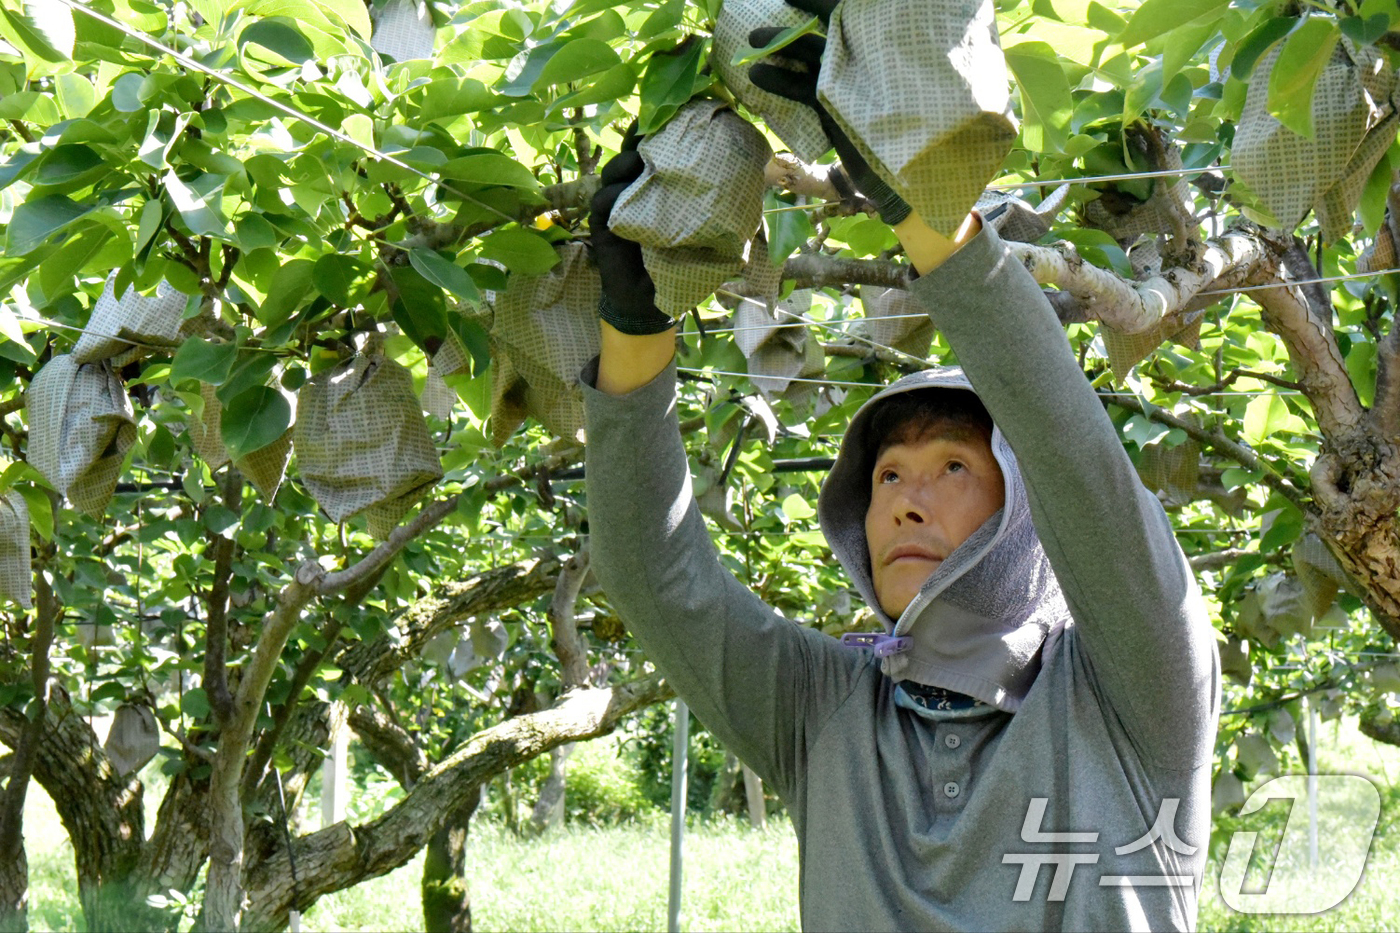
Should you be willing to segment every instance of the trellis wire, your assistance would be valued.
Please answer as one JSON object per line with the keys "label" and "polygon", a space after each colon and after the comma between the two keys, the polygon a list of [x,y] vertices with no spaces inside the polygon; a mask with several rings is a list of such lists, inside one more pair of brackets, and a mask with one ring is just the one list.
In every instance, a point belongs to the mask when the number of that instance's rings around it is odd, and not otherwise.
{"label": "trellis wire", "polygon": [[187,55],[166,45],[158,40],[115,19],[92,9],[78,0],[60,0],[64,5],[117,29],[126,35],[174,58],[178,63],[248,95],[307,125],[340,141],[354,146],[373,158],[398,167],[498,216],[506,222],[515,222],[516,219],[495,207],[466,194],[443,180],[441,176],[428,174],[395,157],[362,142],[288,105],[281,103],[237,79],[204,65]]}
{"label": "trellis wire", "polygon": [[[1048,187],[1066,184],[1086,184],[1158,178],[1180,177],[1198,175],[1210,172],[1221,172],[1230,170],[1231,166],[1227,165],[1189,168],[1080,177],[1016,182],[996,182],[986,186],[986,190],[1005,191],[1036,187]],[[791,205],[779,208],[764,209],[765,214],[802,210],[815,210],[827,207],[828,201],[814,204]]]}
{"label": "trellis wire", "polygon": [[[771,307],[772,311],[795,319],[799,322],[834,332],[866,344],[875,349],[885,351],[924,366],[928,362],[917,356],[880,343],[863,335],[850,333],[839,328],[836,323],[819,321],[802,314],[785,309],[775,302]],[[726,290],[718,289],[716,293],[739,299],[741,301],[761,306],[766,310],[771,310],[768,303],[755,298],[745,296]],[[771,329],[771,325],[762,325],[750,328],[730,328],[729,330],[736,333],[742,330],[764,330]],[[896,318],[917,318],[921,315],[901,315],[878,318],[878,320],[890,320]],[[869,318],[851,319],[852,320],[875,320]]]}

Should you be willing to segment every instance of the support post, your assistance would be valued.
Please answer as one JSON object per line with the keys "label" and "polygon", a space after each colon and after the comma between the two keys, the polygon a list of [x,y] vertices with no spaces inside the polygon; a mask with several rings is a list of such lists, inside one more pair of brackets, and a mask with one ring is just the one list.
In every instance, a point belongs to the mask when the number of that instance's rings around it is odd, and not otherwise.
{"label": "support post", "polygon": [[1309,713],[1308,766],[1309,842],[1309,865],[1311,870],[1316,870],[1319,862],[1318,849],[1318,833],[1317,730],[1318,717],[1316,705],[1310,696],[1305,701]]}
{"label": "support post", "polygon": [[340,728],[335,732],[322,767],[321,821],[323,829],[345,820],[348,780],[348,729]]}
{"label": "support post", "polygon": [[684,825],[688,787],[688,729],[689,711],[684,701],[677,698],[675,705],[672,788],[670,883],[668,911],[668,933],[679,933],[679,923],[682,888],[682,856]]}

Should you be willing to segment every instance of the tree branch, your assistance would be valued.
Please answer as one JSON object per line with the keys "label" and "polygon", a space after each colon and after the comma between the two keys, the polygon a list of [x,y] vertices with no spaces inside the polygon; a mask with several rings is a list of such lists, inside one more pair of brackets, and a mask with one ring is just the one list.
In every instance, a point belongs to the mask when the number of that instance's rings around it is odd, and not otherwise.
{"label": "tree branch", "polygon": [[396,528],[387,539],[349,568],[321,576],[316,586],[316,595],[328,595],[346,588],[383,568],[413,539],[440,523],[457,508],[459,497],[454,495],[425,505],[411,521]]}
{"label": "tree branch", "polygon": [[[471,737],[462,748],[422,776],[405,798],[378,819],[354,828],[342,823],[299,838],[293,843],[298,867],[299,908],[303,910],[321,896],[386,873],[410,860],[442,825],[489,780],[506,770],[567,743],[599,737],[613,731],[625,718],[643,708],[674,696],[657,674],[608,689],[588,688],[570,692],[553,708],[508,719]],[[247,886],[253,896],[247,919],[249,929],[284,929],[293,898],[287,852],[278,852],[251,869]]]}
{"label": "tree branch", "polygon": [[349,715],[349,724],[376,762],[385,766],[405,790],[410,789],[430,767],[427,757],[411,735],[380,710],[362,704]]}
{"label": "tree branch", "polygon": [[585,644],[578,631],[575,615],[578,596],[590,567],[588,544],[586,539],[576,554],[563,564],[558,576],[553,597],[548,610],[548,617],[551,630],[551,646],[560,663],[564,690],[588,686],[590,668]]}
{"label": "tree branch", "polygon": [[[231,716],[233,699],[228,685],[226,662],[228,647],[227,613],[229,601],[229,589],[234,551],[234,540],[230,537],[214,535],[212,544],[215,560],[214,579],[206,601],[207,626],[206,631],[204,685],[215,721],[222,727]],[[230,465],[222,490],[224,505],[236,514],[241,513],[242,475]]]}
{"label": "tree branch", "polygon": [[1250,284],[1280,286],[1253,289],[1249,296],[1260,306],[1266,327],[1283,339],[1303,391],[1311,403],[1322,435],[1334,444],[1360,427],[1364,412],[1345,366],[1330,319],[1323,323],[1313,312],[1306,294],[1301,287],[1287,285],[1294,277],[1281,259],[1286,249],[1280,248],[1277,253],[1278,259],[1257,269]]}
{"label": "tree branch", "polygon": [[818,253],[794,255],[785,261],[782,272],[782,279],[794,281],[799,288],[842,287],[850,285],[866,285],[890,288],[908,289],[908,266],[888,260],[844,258]]}
{"label": "tree branch", "polygon": [[202,930],[239,930],[243,902],[244,820],[240,794],[241,778],[251,736],[269,684],[279,664],[281,653],[303,610],[319,590],[326,573],[315,561],[304,562],[277,597],[277,604],[264,625],[256,647],[243,672],[230,719],[221,731],[210,783],[210,851],[205,900],[197,927]]}
{"label": "tree branch", "polygon": [[1188,562],[1193,570],[1197,572],[1220,569],[1230,566],[1240,559],[1249,554],[1258,553],[1241,549],[1225,549],[1208,553],[1195,555],[1188,558]]}
{"label": "tree branch", "polygon": [[261,734],[244,770],[240,794],[245,799],[252,794],[260,782],[290,719],[298,706],[298,701],[314,673],[335,645],[343,623],[332,614],[323,624],[319,633],[322,644],[319,649],[307,651],[300,660],[293,674],[286,700],[278,709],[272,726]]}
{"label": "tree branch", "polygon": [[1306,514],[1311,511],[1307,495],[1288,480],[1277,474],[1252,451],[1218,431],[1208,431],[1189,421],[1155,406],[1145,407],[1135,396],[1110,392],[1100,392],[1100,398],[1107,402],[1120,406],[1162,424],[1179,429],[1200,443],[1238,463],[1249,471],[1260,473],[1265,484],[1281,494]]}
{"label": "tree branch", "polygon": [[386,635],[369,642],[359,642],[348,645],[335,657],[335,664],[365,686],[372,686],[420,654],[424,645],[438,634],[470,617],[490,615],[550,592],[556,585],[558,564],[551,560],[531,560],[487,571],[464,580],[441,585],[432,596],[418,600],[397,617],[398,637],[392,640]]}
{"label": "tree branch", "polygon": [[[1268,262],[1271,257],[1269,246],[1257,236],[1236,232],[1207,243],[1197,271],[1182,267],[1168,269],[1140,281],[1133,281],[1083,260],[1073,245],[1063,241],[1047,247],[1010,241],[1006,244],[1011,254],[1026,267],[1039,284],[1055,286],[1083,301],[1088,317],[1127,335],[1149,331],[1166,317],[1193,310],[1190,305],[1199,292],[1219,290]],[[1219,298],[1210,296],[1210,304]]]}

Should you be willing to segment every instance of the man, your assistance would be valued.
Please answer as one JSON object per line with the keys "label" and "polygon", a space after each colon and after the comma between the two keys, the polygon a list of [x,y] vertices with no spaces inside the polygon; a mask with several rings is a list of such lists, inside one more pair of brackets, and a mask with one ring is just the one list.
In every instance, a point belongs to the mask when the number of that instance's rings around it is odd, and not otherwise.
{"label": "man", "polygon": [[[594,249],[603,275],[602,349],[595,371],[586,372],[588,500],[595,571],[617,609],[655,663],[707,727],[779,791],[800,839],[802,920],[805,929],[1192,929],[1209,831],[1210,780],[1220,684],[1214,636],[1193,578],[1159,503],[1140,483],[1040,288],[975,214],[950,239],[935,232],[876,179],[829,120],[823,121],[847,171],[893,225],[918,276],[912,287],[966,370],[932,370],[904,378],[872,399],[852,421],[819,500],[820,521],[832,549],[888,630],[858,651],[780,617],[721,567],[693,498],[675,410],[674,329],[653,307],[639,249],[606,229],[611,203],[641,167],[635,153],[624,153],[606,167],[593,218]],[[789,97],[814,102],[788,75]]]}

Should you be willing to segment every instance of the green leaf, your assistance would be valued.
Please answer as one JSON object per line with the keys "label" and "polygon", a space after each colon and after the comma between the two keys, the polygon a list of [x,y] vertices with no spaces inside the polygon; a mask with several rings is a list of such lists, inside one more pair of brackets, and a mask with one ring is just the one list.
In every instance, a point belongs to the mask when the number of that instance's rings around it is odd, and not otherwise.
{"label": "green leaf", "polygon": [[538,187],[538,181],[528,168],[514,159],[499,153],[479,153],[453,159],[440,167],[439,172],[444,178],[484,186],[501,186],[534,189]]}
{"label": "green leaf", "polygon": [[260,52],[255,56],[273,64],[298,66],[315,59],[316,53],[311,41],[300,32],[295,21],[284,17],[269,17],[252,22],[240,33],[238,44],[240,51],[249,54],[247,46],[252,45]]}
{"label": "green leaf", "polygon": [[1374,236],[1380,225],[1385,219],[1388,195],[1396,166],[1400,165],[1400,138],[1391,145],[1386,155],[1378,161],[1364,188],[1358,207],[1358,216],[1367,235]]}
{"label": "green leaf", "polygon": [[1067,127],[1074,108],[1068,82],[1058,56],[1048,44],[1041,42],[1025,42],[1005,50],[1006,62],[1020,89],[1023,122],[1022,137],[1028,149],[1041,152],[1058,152],[1063,150],[1068,138]]}
{"label": "green leaf", "polygon": [[1054,230],[1054,235],[1073,244],[1083,258],[1099,267],[1111,269],[1126,277],[1133,278],[1132,265],[1115,239],[1104,231],[1090,228],[1066,228]]}
{"label": "green leaf", "polygon": [[279,242],[278,234],[271,224],[260,214],[246,213],[239,217],[235,225],[235,240],[244,251],[250,251],[262,248],[275,248]]}
{"label": "green leaf", "polygon": [[664,0],[646,20],[638,31],[637,37],[640,41],[645,41],[677,27],[680,23],[684,12],[685,0]]}
{"label": "green leaf", "polygon": [[741,46],[736,50],[731,62],[734,67],[743,67],[761,60],[790,45],[802,36],[821,32],[823,27],[820,18],[814,16],[804,24],[786,28],[773,37],[767,45],[759,49]]}
{"label": "green leaf", "polygon": [[559,262],[559,257],[550,242],[534,231],[519,227],[509,227],[498,231],[483,239],[480,251],[480,258],[499,262],[513,273],[529,275],[542,275]]}
{"label": "green leaf", "polygon": [[1346,36],[1359,45],[1372,45],[1389,31],[1394,13],[1379,12],[1369,17],[1354,16],[1343,18],[1338,25]]}
{"label": "green leaf", "polygon": [[638,132],[644,135],[653,133],[660,129],[695,92],[705,54],[706,44],[692,35],[671,51],[653,53],[640,81],[640,107]]}
{"label": "green leaf", "polygon": [[372,25],[368,12],[367,5],[359,0],[315,0],[316,4],[324,11],[337,17],[348,25],[363,39],[368,40],[372,37]]}
{"label": "green leaf", "polygon": [[43,540],[53,540],[54,522],[52,500],[45,490],[37,486],[26,483],[17,485],[15,488],[25,500],[28,508],[31,527]]}
{"label": "green leaf", "polygon": [[1354,340],[1345,357],[1345,366],[1362,404],[1369,408],[1372,404],[1375,392],[1377,349],[1375,344],[1369,341]]}
{"label": "green leaf", "polygon": [[800,521],[811,518],[817,513],[804,496],[793,492],[782,501],[780,508],[789,521]]}
{"label": "green leaf", "polygon": [[770,260],[773,265],[780,268],[789,256],[816,234],[806,210],[791,210],[794,205],[770,195],[764,199],[766,211],[763,218],[766,225]]}
{"label": "green leaf", "polygon": [[1135,11],[1117,40],[1125,49],[1131,48],[1208,14],[1223,13],[1229,4],[1229,0],[1146,0]]}
{"label": "green leaf", "polygon": [[1270,75],[1267,100],[1269,112],[1287,128],[1304,137],[1313,138],[1315,134],[1313,122],[1314,94],[1317,81],[1332,55],[1342,35],[1334,21],[1323,17],[1309,17],[1287,38]]}
{"label": "green leaf", "polygon": [[268,386],[253,386],[237,394],[225,405],[221,420],[221,436],[228,453],[235,460],[269,445],[278,440],[291,424],[292,411],[287,400],[276,388]]}
{"label": "green leaf", "polygon": [[576,82],[620,64],[620,57],[606,42],[590,38],[578,38],[570,41],[547,61],[533,85],[535,91],[561,84]]}
{"label": "green leaf", "polygon": [[473,79],[444,78],[430,82],[423,88],[420,106],[420,117],[424,122],[444,118],[454,119],[464,114],[486,110],[498,103],[501,99],[480,81]]}
{"label": "green leaf", "polygon": [[258,312],[258,318],[271,329],[285,322],[296,309],[312,285],[313,261],[305,259],[296,259],[283,264],[273,275],[267,292],[267,296]]}
{"label": "green leaf", "polygon": [[163,180],[166,192],[172,204],[192,233],[201,236],[211,236],[227,240],[227,223],[220,211],[225,177],[203,174],[188,184],[171,171],[166,173]]}
{"label": "green leaf", "polygon": [[567,43],[559,41],[554,41],[535,46],[526,53],[523,66],[518,74],[511,80],[498,88],[498,94],[509,97],[525,97],[532,93],[547,64]]}
{"label": "green leaf", "polygon": [[1306,424],[1289,410],[1284,397],[1273,392],[1266,392],[1255,397],[1247,404],[1243,425],[1243,436],[1253,447],[1282,432],[1295,433],[1304,433],[1307,429]]}
{"label": "green leaf", "polygon": [[1208,21],[1202,22],[1197,21],[1183,25],[1171,31],[1166,37],[1163,50],[1163,77],[1165,82],[1170,82],[1194,56],[1206,40],[1217,33],[1216,24]]}
{"label": "green leaf", "polygon": [[391,275],[397,294],[392,307],[393,317],[405,334],[419,347],[429,353],[435,353],[447,335],[447,313],[442,289],[426,279],[413,267],[398,266],[393,268]]}
{"label": "green leaf", "polygon": [[[1274,512],[1272,516],[1265,515],[1265,527],[1260,544],[1260,554],[1274,553],[1291,544],[1301,536],[1304,530],[1305,522],[1303,514],[1293,505],[1284,501]],[[1270,503],[1280,501],[1271,497]]]}
{"label": "green leaf", "polygon": [[101,169],[105,164],[96,151],[85,145],[60,145],[53,148],[43,160],[38,169],[34,179],[34,184],[45,185],[61,185],[81,178],[97,169]]}
{"label": "green leaf", "polygon": [[468,301],[481,302],[481,295],[472,278],[464,268],[443,257],[433,250],[422,248],[415,248],[409,252],[409,263],[427,280],[445,289],[460,298]]}
{"label": "green leaf", "polygon": [[40,154],[35,148],[29,147],[18,151],[6,162],[0,166],[0,189],[7,187],[15,181],[25,176],[33,167]]}
{"label": "green leaf", "polygon": [[328,253],[320,257],[315,261],[312,272],[312,283],[320,293],[336,307],[348,307],[354,303],[353,291],[358,280],[368,271],[364,263],[352,257],[335,253]]}
{"label": "green leaf", "polygon": [[568,108],[607,103],[627,97],[636,86],[637,76],[633,64],[623,63],[611,68],[579,90],[557,98],[550,107],[549,114],[557,114]]}
{"label": "green leaf", "polygon": [[58,64],[68,62],[72,56],[75,37],[71,10],[58,3],[26,4],[24,13],[14,12],[0,5],[0,17],[4,18],[0,26],[0,33],[18,49],[32,68],[40,61]]}
{"label": "green leaf", "polygon": [[1255,29],[1238,44],[1230,66],[1230,74],[1242,81],[1248,81],[1258,61],[1278,41],[1288,34],[1298,22],[1297,17],[1275,17],[1267,20]]}
{"label": "green leaf", "polygon": [[11,257],[19,256],[29,252],[42,244],[51,236],[67,227],[80,218],[91,212],[94,208],[77,203],[63,195],[47,195],[34,201],[28,201],[16,208],[6,229],[5,238],[5,255]]}
{"label": "green leaf", "polygon": [[200,687],[186,690],[180,698],[180,709],[182,713],[196,720],[201,720],[208,716],[211,710],[205,689]]}
{"label": "green leaf", "polygon": [[237,345],[230,343],[215,343],[199,337],[190,337],[183,342],[176,352],[171,363],[170,380],[173,384],[186,379],[193,379],[217,386],[222,385],[230,373],[238,352]]}

